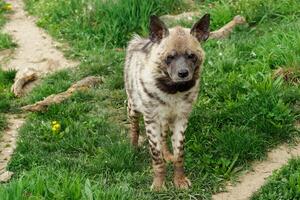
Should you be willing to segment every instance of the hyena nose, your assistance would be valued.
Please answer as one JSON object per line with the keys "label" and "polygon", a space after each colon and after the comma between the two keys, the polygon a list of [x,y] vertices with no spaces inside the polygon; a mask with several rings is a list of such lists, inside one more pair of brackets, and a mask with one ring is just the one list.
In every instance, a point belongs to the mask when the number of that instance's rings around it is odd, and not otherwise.
{"label": "hyena nose", "polygon": [[178,72],[178,77],[183,78],[187,77],[189,75],[189,71],[186,69],[180,69]]}

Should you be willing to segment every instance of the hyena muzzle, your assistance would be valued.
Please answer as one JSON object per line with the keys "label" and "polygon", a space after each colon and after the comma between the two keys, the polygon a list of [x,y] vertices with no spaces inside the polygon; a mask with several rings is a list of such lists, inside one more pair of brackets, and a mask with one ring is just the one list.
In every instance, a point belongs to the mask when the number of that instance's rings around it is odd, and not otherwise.
{"label": "hyena muzzle", "polygon": [[[193,103],[197,97],[199,89],[199,79],[205,55],[200,43],[206,40],[209,34],[210,15],[206,14],[190,29],[184,28],[179,26],[168,29],[165,25],[158,17],[154,16],[150,17],[150,36],[146,39],[136,36],[130,41],[127,50],[125,69],[124,75],[126,91],[128,98],[128,116],[130,123],[131,142],[133,146],[138,146],[139,130],[139,115],[143,115],[146,130],[146,134],[149,142],[154,174],[154,178],[151,188],[157,190],[161,189],[164,185],[166,170],[165,162],[169,161],[173,162],[174,168],[174,183],[177,188],[188,188],[191,184],[190,180],[185,176],[183,163],[185,131]],[[170,129],[173,153],[170,153],[167,143],[167,138]]]}

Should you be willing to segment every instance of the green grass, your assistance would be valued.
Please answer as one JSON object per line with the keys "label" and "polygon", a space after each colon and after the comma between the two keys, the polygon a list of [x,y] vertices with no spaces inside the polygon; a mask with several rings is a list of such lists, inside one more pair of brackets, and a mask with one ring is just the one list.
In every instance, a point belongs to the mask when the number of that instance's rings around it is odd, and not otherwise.
{"label": "green grass", "polygon": [[9,49],[7,48],[15,47],[15,43],[13,43],[11,37],[9,35],[1,33],[0,36],[0,50]]}
{"label": "green grass", "polygon": [[[118,1],[109,2],[107,1],[80,1],[76,0],[64,1],[60,0],[56,1],[36,0],[30,0],[25,2],[31,13],[40,13],[40,19],[38,23],[40,26],[48,29],[60,38],[66,39],[74,48],[74,55],[81,54],[79,55],[86,56],[92,50],[98,51],[102,49],[109,48],[124,47],[135,31],[143,35],[147,34],[148,28],[149,14],[163,14],[172,11],[179,12],[181,8],[186,6],[183,1],[169,0],[160,0],[148,1],[134,0]],[[81,51],[85,49],[88,51]]]}
{"label": "green grass", "polygon": [[10,88],[13,82],[13,80],[15,75],[15,71],[2,71],[0,68],[0,99],[1,97],[0,106],[0,112],[8,112],[10,108],[10,105],[9,101],[11,101],[13,96],[12,95],[10,91]]}
{"label": "green grass", "polygon": [[6,118],[4,114],[10,111],[12,107],[11,104],[13,100],[13,95],[10,91],[10,88],[13,83],[13,80],[15,75],[15,71],[4,71],[0,69],[0,135],[1,137],[1,133],[6,127]]}
{"label": "green grass", "polygon": [[[14,47],[15,45],[12,40],[10,36],[6,34],[2,33],[0,33],[0,51],[6,49]],[[5,23],[6,20],[5,15],[8,11],[6,8],[7,4],[2,0],[0,0],[0,27],[2,27]]]}
{"label": "green grass", "polygon": [[266,185],[263,186],[252,198],[252,200],[268,200],[279,199],[284,200],[299,199],[300,197],[300,160],[299,158],[295,158],[291,160],[290,160],[288,164],[281,169],[275,172],[269,179]]}
{"label": "green grass", "polygon": [[[15,72],[13,71],[3,71],[0,65],[0,134],[2,131],[6,126],[6,119],[4,115],[4,113],[9,111],[11,107],[11,102],[13,98],[13,96],[10,90],[11,85],[12,85],[15,74]],[[0,53],[1,55],[1,50],[7,49],[15,47],[15,45],[12,40],[10,36],[6,34],[4,34],[0,32]],[[5,8],[7,4],[3,2],[5,1],[0,0],[0,29],[5,24],[6,20],[5,14],[8,12]]]}
{"label": "green grass", "polygon": [[[50,106],[47,111],[30,115],[20,132],[17,148],[8,168],[15,172],[15,178],[10,183],[0,186],[0,199],[158,199],[209,199],[212,193],[218,191],[225,181],[231,179],[242,169],[248,167],[251,161],[264,158],[266,151],[280,143],[292,140],[298,133],[292,125],[299,116],[300,112],[294,108],[300,98],[300,92],[297,85],[285,81],[281,78],[272,79],[273,70],[279,67],[291,67],[299,69],[300,37],[299,5],[290,0],[284,3],[274,0],[231,1],[227,3],[220,1],[207,1],[198,5],[212,14],[212,25],[213,29],[221,26],[237,14],[244,14],[251,23],[236,29],[228,39],[217,41],[209,41],[203,45],[207,56],[201,82],[201,91],[191,116],[186,134],[186,157],[185,166],[193,184],[192,190],[184,191],[174,190],[171,181],[171,165],[169,171],[167,184],[168,190],[160,193],[150,192],[149,187],[152,180],[150,158],[146,144],[138,151],[131,150],[127,136],[125,103],[126,97],[123,85],[123,69],[126,43],[134,32],[146,35],[149,14],[179,13],[178,6],[184,10],[190,9],[180,1],[164,0],[165,1],[119,0],[114,3],[92,0],[89,4],[79,0],[64,1],[26,0],[26,6],[29,12],[39,17],[38,23],[57,39],[70,44],[67,55],[78,59],[82,62],[78,69],[58,72],[48,77],[25,98],[21,100],[20,105],[32,103],[54,93],[64,91],[74,82],[88,75],[102,75],[105,79],[105,83],[84,93],[78,93],[62,104]],[[58,133],[51,130],[51,121],[58,121],[61,125],[61,129]],[[207,3],[211,2],[215,5],[209,9]]]}

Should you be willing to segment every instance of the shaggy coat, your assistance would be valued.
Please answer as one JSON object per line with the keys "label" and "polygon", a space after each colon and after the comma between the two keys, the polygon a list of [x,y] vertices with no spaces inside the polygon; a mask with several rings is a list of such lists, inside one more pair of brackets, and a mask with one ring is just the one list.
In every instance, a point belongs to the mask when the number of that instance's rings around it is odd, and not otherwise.
{"label": "shaggy coat", "polygon": [[[130,41],[127,50],[125,69],[124,74],[126,91],[128,98],[128,116],[131,126],[131,143],[136,147],[138,143],[139,131],[139,115],[143,116],[153,164],[154,178],[152,185],[152,189],[160,190],[164,185],[166,172],[165,161],[171,161],[174,165],[174,183],[177,188],[187,188],[192,184],[184,173],[183,163],[185,131],[193,103],[197,98],[199,87],[199,79],[202,65],[205,55],[200,43],[208,38],[209,32],[209,15],[207,14],[194,25],[192,29],[183,28],[179,26],[169,29],[163,23],[159,18],[152,16],[150,20],[150,36],[146,39],[136,36]],[[169,152],[167,144],[167,138],[169,131],[172,133],[171,140],[172,141],[173,153]]]}

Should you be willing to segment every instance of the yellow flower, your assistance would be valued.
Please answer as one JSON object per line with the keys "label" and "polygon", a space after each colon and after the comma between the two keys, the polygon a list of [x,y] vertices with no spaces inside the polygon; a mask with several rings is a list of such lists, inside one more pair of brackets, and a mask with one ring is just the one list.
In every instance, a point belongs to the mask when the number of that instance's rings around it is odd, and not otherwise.
{"label": "yellow flower", "polygon": [[60,124],[56,124],[52,127],[55,128],[57,130],[59,130],[61,128]]}
{"label": "yellow flower", "polygon": [[59,133],[61,129],[61,125],[58,123],[60,122],[54,121],[52,123],[52,128],[51,129],[53,133]]}
{"label": "yellow flower", "polygon": [[9,11],[13,9],[12,5],[11,4],[7,4],[4,6],[4,10],[5,10]]}

